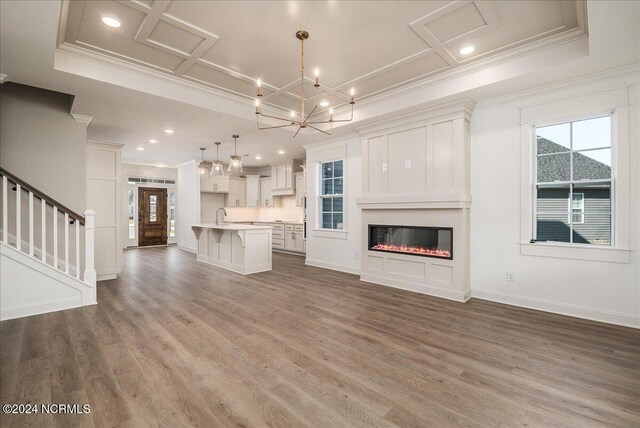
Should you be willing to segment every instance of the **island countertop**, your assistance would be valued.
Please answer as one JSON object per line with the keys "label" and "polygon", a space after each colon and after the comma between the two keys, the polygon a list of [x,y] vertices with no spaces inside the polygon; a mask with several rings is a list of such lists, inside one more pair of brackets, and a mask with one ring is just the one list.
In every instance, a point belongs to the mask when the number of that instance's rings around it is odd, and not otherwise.
{"label": "island countertop", "polygon": [[270,226],[264,226],[245,224],[235,224],[225,223],[217,225],[214,223],[205,223],[203,224],[195,224],[189,225],[190,227],[210,229],[227,230],[231,231],[250,230],[269,229],[273,228]]}

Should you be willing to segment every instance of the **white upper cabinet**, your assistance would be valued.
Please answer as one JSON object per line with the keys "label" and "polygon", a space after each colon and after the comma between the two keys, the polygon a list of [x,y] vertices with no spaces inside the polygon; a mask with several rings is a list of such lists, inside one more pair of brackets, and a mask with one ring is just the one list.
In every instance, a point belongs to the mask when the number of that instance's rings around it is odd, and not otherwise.
{"label": "white upper cabinet", "polygon": [[260,179],[260,206],[265,207],[273,207],[273,198],[271,190],[271,185],[272,181],[271,177],[264,177]]}
{"label": "white upper cabinet", "polygon": [[230,178],[228,175],[218,176],[210,176],[207,174],[203,174],[200,179],[200,191],[207,193],[229,193],[229,188]]}
{"label": "white upper cabinet", "polygon": [[261,206],[260,201],[261,190],[260,175],[247,175],[245,183],[246,207],[256,207]]}
{"label": "white upper cabinet", "polygon": [[272,194],[276,196],[281,195],[295,195],[295,178],[294,174],[300,167],[300,161],[293,160],[282,164],[272,165],[272,174],[271,178]]}
{"label": "white upper cabinet", "polygon": [[226,201],[226,207],[244,207],[246,204],[246,196],[245,179],[237,177],[231,177],[229,180],[229,189]]}
{"label": "white upper cabinet", "polygon": [[304,206],[305,188],[305,179],[304,172],[295,172],[295,182],[296,206]]}

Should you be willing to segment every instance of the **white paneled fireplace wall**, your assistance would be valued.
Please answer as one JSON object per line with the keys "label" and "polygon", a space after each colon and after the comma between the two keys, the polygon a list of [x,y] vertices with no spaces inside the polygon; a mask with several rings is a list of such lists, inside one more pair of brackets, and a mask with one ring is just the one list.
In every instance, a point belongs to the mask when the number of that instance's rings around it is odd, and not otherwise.
{"label": "white paneled fireplace wall", "polygon": [[[361,280],[464,302],[470,297],[469,269],[471,188],[470,183],[470,119],[475,104],[471,99],[465,99],[421,110],[415,113],[372,123],[358,129],[362,137],[362,166],[363,182],[362,195],[357,202],[362,211],[361,232],[361,251],[362,257]],[[452,259],[396,252],[373,251],[369,247],[369,225],[414,226],[453,229]]]}

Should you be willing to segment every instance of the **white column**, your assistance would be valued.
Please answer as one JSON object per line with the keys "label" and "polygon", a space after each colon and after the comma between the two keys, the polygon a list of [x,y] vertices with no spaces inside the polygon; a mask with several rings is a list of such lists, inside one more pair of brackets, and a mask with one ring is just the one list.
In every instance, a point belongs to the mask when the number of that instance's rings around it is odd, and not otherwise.
{"label": "white column", "polygon": [[92,301],[82,303],[87,304],[93,304],[97,303],[96,284],[96,280],[97,276],[94,263],[94,259],[95,249],[94,250],[95,240],[94,236],[95,228],[95,211],[91,210],[84,211],[85,221],[85,269],[83,278],[85,283],[93,288],[92,296],[91,297]]}

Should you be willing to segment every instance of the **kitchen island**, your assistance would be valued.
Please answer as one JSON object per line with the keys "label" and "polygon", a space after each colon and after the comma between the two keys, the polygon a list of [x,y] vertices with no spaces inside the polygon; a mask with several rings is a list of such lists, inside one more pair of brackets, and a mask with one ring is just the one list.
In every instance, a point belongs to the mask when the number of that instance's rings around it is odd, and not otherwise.
{"label": "kitchen island", "polygon": [[237,224],[212,224],[196,224],[191,227],[197,239],[197,260],[235,272],[242,274],[250,274],[272,270],[272,227],[259,225]]}

